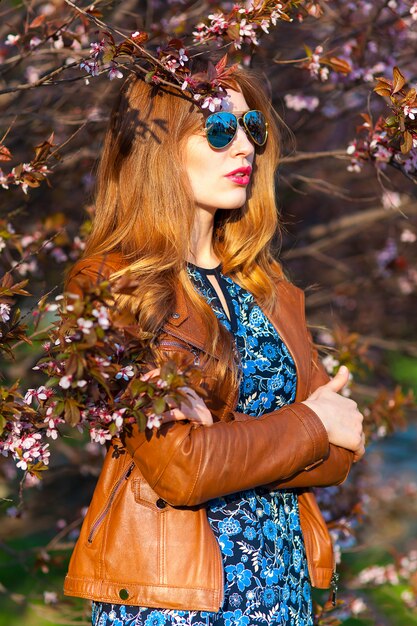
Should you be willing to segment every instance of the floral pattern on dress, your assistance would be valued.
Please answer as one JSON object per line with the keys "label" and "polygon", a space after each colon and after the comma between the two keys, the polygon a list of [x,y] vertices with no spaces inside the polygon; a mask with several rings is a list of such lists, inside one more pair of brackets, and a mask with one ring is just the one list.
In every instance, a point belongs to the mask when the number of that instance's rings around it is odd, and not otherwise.
{"label": "floral pattern on dress", "polygon": [[[296,491],[287,490],[271,491],[261,487],[211,500],[207,506],[207,516],[222,553],[224,573],[224,600],[219,612],[187,611],[93,603],[92,625],[97,626],[262,626],[272,624],[282,626],[313,626],[311,591],[303,539],[300,525]],[[296,374],[294,362],[287,348],[270,321],[257,304],[252,294],[240,286],[218,268],[207,270],[188,264],[188,273],[196,289],[210,305],[221,323],[233,334],[240,361],[240,384],[237,411],[258,417],[294,401],[296,390]],[[230,319],[226,314],[216,291],[208,278],[210,274],[215,276],[226,300]]]}

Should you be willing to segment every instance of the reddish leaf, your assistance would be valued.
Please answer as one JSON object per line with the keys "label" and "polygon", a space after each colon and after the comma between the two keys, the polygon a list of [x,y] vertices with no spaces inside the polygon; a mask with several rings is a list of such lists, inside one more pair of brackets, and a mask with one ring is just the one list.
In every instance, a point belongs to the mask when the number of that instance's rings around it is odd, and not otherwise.
{"label": "reddish leaf", "polygon": [[0,161],[8,161],[12,159],[12,156],[10,152],[7,147],[2,144],[0,144]]}
{"label": "reddish leaf", "polygon": [[323,10],[321,6],[316,2],[311,2],[307,4],[306,9],[306,10],[309,15],[318,19],[322,16],[324,11]]}
{"label": "reddish leaf", "polygon": [[41,180],[43,180],[43,175],[40,180],[39,177],[34,173],[26,172],[22,177],[23,182],[29,186],[29,187],[34,188],[39,187],[41,183]]}
{"label": "reddish leaf", "polygon": [[216,65],[215,68],[218,75],[221,75],[224,71],[226,69],[228,57],[226,53],[219,61]]}
{"label": "reddish leaf", "polygon": [[401,153],[406,154],[412,149],[413,145],[413,139],[412,134],[408,131],[406,130],[403,134],[403,142],[401,145]]}
{"label": "reddish leaf", "polygon": [[92,16],[93,16],[97,18],[101,18],[103,15],[103,13],[98,9],[93,7],[85,9],[85,12]]}
{"label": "reddish leaf", "polygon": [[238,24],[236,24],[228,27],[227,32],[228,37],[233,40],[238,40],[240,37],[240,33],[239,35],[240,29]]}
{"label": "reddish leaf", "polygon": [[401,73],[398,67],[396,65],[393,70],[393,91],[392,93],[394,94],[400,91],[404,86],[406,82],[405,78]]}
{"label": "reddish leaf", "polygon": [[29,25],[29,28],[34,29],[40,27],[45,21],[46,17],[47,16],[42,14],[42,15],[37,16]]}
{"label": "reddish leaf", "polygon": [[139,34],[133,37],[133,36],[130,37],[133,42],[134,40],[134,43],[139,45],[147,41],[148,39],[148,34],[145,32],[139,32]]}
{"label": "reddish leaf", "polygon": [[53,143],[54,133],[52,133],[49,138],[40,144],[35,147],[35,156],[33,162],[44,162],[50,154],[51,149],[54,145]]}
{"label": "reddish leaf", "polygon": [[383,97],[389,97],[391,94],[391,89],[387,87],[388,86],[382,84],[378,84],[374,89],[373,91],[374,91],[379,95]]}
{"label": "reddish leaf", "polygon": [[79,423],[81,415],[76,401],[72,398],[66,398],[64,404],[64,418],[66,422],[72,426],[76,426]]}
{"label": "reddish leaf", "polygon": [[388,79],[385,77],[382,76],[380,77],[375,78],[380,82],[385,84],[391,88],[392,88],[392,81]]}
{"label": "reddish leaf", "polygon": [[411,88],[406,94],[404,98],[401,100],[401,104],[408,104],[409,106],[413,106],[416,102],[416,97],[417,93],[415,88]]}
{"label": "reddish leaf", "polygon": [[351,72],[352,70],[351,66],[346,60],[336,57],[330,57],[327,61],[328,63],[334,71],[341,73],[347,74]]}

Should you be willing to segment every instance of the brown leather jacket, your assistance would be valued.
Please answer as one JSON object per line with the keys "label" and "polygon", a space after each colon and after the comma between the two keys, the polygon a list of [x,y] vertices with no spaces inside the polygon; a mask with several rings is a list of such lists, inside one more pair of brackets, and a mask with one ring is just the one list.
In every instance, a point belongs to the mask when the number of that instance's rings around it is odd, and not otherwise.
{"label": "brown leather jacket", "polygon": [[[279,306],[271,320],[292,354],[297,369],[297,389],[295,403],[256,418],[234,412],[238,390],[225,383],[219,394],[210,393],[206,402],[216,421],[211,427],[196,426],[184,421],[165,425],[156,433],[136,431],[127,441],[128,453],[113,459],[110,447],[78,540],[71,559],[64,589],[66,594],[108,602],[173,609],[218,611],[223,601],[223,573],[221,551],[206,517],[206,502],[216,497],[259,486],[299,489],[299,510],[312,586],[328,588],[334,565],[330,536],[309,487],[339,484],[347,477],[352,461],[352,453],[329,444],[325,429],[316,414],[301,402],[328,378],[319,362],[305,323],[303,293],[284,279],[277,283]],[[193,310],[189,309],[183,293],[178,290],[176,307],[160,336],[161,350],[191,353],[204,362],[206,332]],[[71,274],[67,290],[80,294],[79,277],[84,276],[96,280],[99,273],[105,275],[120,268],[120,260],[110,255],[103,266],[102,259],[86,259],[77,264]],[[203,371],[209,382],[210,372]],[[216,356],[221,359],[221,345]]]}

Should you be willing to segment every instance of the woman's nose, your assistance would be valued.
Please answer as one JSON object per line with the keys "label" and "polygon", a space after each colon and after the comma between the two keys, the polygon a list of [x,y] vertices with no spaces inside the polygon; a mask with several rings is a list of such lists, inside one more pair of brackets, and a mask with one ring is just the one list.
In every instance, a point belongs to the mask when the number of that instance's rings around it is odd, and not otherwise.
{"label": "woman's nose", "polygon": [[255,148],[253,142],[249,138],[244,128],[240,125],[239,125],[234,139],[231,147],[233,151],[237,154],[243,154],[247,156],[254,154]]}

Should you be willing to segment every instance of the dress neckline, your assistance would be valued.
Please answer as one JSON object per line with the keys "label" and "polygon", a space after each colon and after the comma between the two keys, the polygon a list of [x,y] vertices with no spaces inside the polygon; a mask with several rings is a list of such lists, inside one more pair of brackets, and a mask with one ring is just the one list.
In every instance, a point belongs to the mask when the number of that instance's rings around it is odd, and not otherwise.
{"label": "dress neckline", "polygon": [[187,262],[187,266],[191,267],[192,269],[196,269],[204,274],[210,274],[214,275],[221,272],[221,267],[222,267],[221,263],[216,266],[217,267],[211,268],[204,268],[195,264],[191,262]]}

